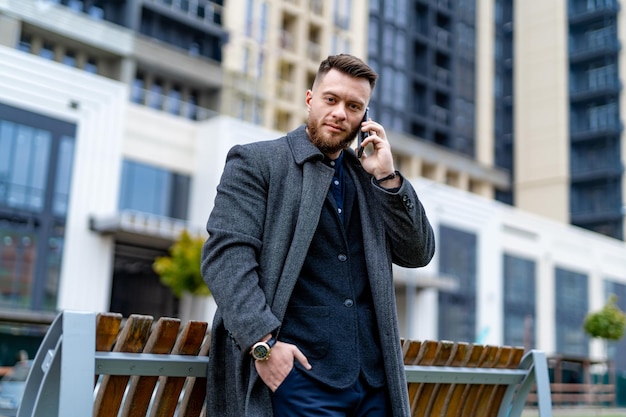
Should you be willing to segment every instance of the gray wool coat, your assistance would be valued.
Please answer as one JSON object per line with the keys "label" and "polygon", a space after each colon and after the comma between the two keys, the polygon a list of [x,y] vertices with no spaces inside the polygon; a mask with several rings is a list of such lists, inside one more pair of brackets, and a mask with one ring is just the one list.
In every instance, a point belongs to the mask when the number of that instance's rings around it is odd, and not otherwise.
{"label": "gray wool coat", "polygon": [[[207,224],[208,238],[203,247],[201,270],[218,306],[212,330],[208,377],[207,415],[225,417],[269,417],[273,415],[269,390],[258,376],[249,353],[250,346],[267,334],[279,330],[291,293],[299,274],[315,231],[334,171],[323,163],[323,154],[309,141],[304,125],[279,139],[233,147],[229,152],[212,211]],[[359,209],[361,214],[366,262],[374,303],[394,417],[405,417],[410,415],[398,326],[392,272],[392,262],[405,267],[418,267],[426,265],[434,254],[434,235],[423,208],[411,184],[405,180],[397,193],[389,192],[375,185],[371,176],[362,168],[353,151],[347,150],[344,158],[348,159],[347,169],[355,181]]]}

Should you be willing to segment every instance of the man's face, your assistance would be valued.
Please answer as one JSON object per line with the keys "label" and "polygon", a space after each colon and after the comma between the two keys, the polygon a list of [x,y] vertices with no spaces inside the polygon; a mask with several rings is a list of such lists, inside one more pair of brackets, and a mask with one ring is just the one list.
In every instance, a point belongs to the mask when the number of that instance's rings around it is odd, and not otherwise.
{"label": "man's face", "polygon": [[307,130],[312,143],[318,147],[324,154],[332,158],[338,156],[341,150],[349,146],[360,128],[362,119],[372,91],[368,80],[364,78],[355,78],[332,68],[314,87],[306,92],[306,103],[309,114],[307,124]]}

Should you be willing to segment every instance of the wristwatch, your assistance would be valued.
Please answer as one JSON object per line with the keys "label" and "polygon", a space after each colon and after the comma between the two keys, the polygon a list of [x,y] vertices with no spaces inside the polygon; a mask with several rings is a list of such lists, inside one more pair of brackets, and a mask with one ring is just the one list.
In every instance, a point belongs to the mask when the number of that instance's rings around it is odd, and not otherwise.
{"label": "wristwatch", "polygon": [[251,349],[250,353],[255,360],[265,360],[269,359],[272,347],[276,344],[276,340],[274,337],[272,337],[266,341],[261,341],[254,344]]}

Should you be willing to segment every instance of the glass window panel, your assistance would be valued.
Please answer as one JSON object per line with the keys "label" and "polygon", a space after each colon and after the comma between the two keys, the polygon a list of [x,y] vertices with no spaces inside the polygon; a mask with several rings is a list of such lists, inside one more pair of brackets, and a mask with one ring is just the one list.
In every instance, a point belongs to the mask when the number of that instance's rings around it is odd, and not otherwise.
{"label": "glass window panel", "polygon": [[155,81],[150,87],[150,93],[148,102],[148,106],[159,110],[162,106],[162,102],[163,98],[162,94],[163,90],[161,83],[159,81]]}
{"label": "glass window panel", "polygon": [[120,209],[130,209],[157,215],[168,216],[169,212],[167,203],[170,197],[171,187],[171,180],[168,172],[158,168],[134,162],[125,161],[123,166],[122,183],[122,195],[120,199]]}
{"label": "glass window panel", "polygon": [[476,273],[477,239],[475,234],[441,225],[439,232],[440,251],[439,264],[439,269],[442,275],[455,279],[460,286],[456,293],[439,292],[439,339],[472,342],[476,339]]}
{"label": "glass window panel", "polygon": [[144,81],[142,76],[138,75],[132,82],[131,91],[131,101],[134,103],[142,104],[144,99]]}
{"label": "glass window panel", "polygon": [[53,201],[53,214],[60,216],[65,216],[67,212],[71,184],[71,180],[73,168],[74,144],[74,138],[65,136],[60,141],[59,152]]}
{"label": "glass window panel", "polygon": [[83,10],[83,2],[79,0],[69,0],[68,3],[68,7],[72,10],[76,12],[82,12]]}
{"label": "glass window panel", "polygon": [[45,131],[37,130],[33,138],[33,159],[30,165],[32,169],[29,182],[29,197],[28,206],[34,209],[39,210],[43,209],[48,169],[48,165],[50,149],[50,133]]}
{"label": "glass window panel", "polygon": [[166,111],[172,114],[176,115],[180,114],[181,104],[181,92],[179,88],[172,88],[168,93],[167,102],[167,106]]}
{"label": "glass window panel", "polygon": [[535,339],[535,297],[536,263],[531,260],[505,254],[503,260],[504,298],[504,343],[508,345],[521,346],[528,348],[534,347]]}
{"label": "glass window panel", "polygon": [[83,70],[89,73],[96,74],[98,72],[96,60],[92,58],[89,58],[85,64],[83,68]]}
{"label": "glass window panel", "polygon": [[588,339],[583,330],[582,325],[585,317],[588,312],[588,279],[586,275],[572,271],[560,268],[556,268],[555,274],[556,280],[555,303],[557,343],[556,349],[558,353],[585,356],[588,354]]}
{"label": "glass window panel", "polygon": [[45,310],[50,310],[54,311],[57,307],[57,302],[58,288],[64,244],[64,227],[57,226],[54,231],[52,236],[48,240],[48,248],[46,263],[46,275],[44,289],[43,306]]}
{"label": "glass window panel", "polygon": [[[614,365],[616,370],[621,373],[626,372],[626,355],[622,354],[626,351],[626,337],[623,337],[620,341],[614,342],[609,342],[607,345],[607,349],[608,357],[614,361]],[[617,305],[622,311],[626,311],[626,284],[620,283],[610,279],[605,282],[605,298],[608,299],[611,295],[615,295],[617,298]]]}
{"label": "glass window panel", "polygon": [[17,49],[24,52],[30,53],[31,51],[32,46],[31,45],[31,41],[30,37],[24,36],[22,36],[19,42]]}
{"label": "glass window panel", "polygon": [[44,43],[44,44],[40,50],[39,55],[41,57],[45,59],[53,60],[54,59],[54,55],[53,46],[47,43]]}
{"label": "glass window panel", "polygon": [[246,4],[245,15],[245,35],[246,37],[250,37],[252,36],[252,32],[254,19],[253,20],[254,8],[254,0],[247,0]]}
{"label": "glass window panel", "polygon": [[37,238],[36,234],[23,228],[17,229],[10,226],[0,228],[0,306],[14,308],[27,308],[30,303],[30,296],[32,289],[36,258],[36,244]]}
{"label": "glass window panel", "polygon": [[13,136],[14,136],[15,126],[13,123],[5,121],[0,121],[0,183],[5,183],[9,181],[12,158]]}

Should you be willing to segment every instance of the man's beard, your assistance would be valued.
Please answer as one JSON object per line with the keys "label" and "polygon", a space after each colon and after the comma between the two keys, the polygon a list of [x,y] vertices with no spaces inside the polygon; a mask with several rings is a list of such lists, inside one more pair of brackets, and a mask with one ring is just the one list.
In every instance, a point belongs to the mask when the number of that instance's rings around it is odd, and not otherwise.
{"label": "man's beard", "polygon": [[309,119],[307,122],[307,130],[311,141],[324,155],[331,155],[348,148],[354,139],[360,127],[360,125],[348,134],[342,139],[338,141],[332,140],[334,139],[329,140],[319,134],[317,126]]}

